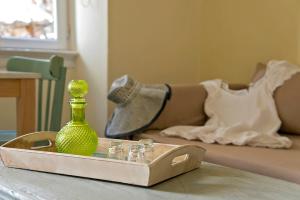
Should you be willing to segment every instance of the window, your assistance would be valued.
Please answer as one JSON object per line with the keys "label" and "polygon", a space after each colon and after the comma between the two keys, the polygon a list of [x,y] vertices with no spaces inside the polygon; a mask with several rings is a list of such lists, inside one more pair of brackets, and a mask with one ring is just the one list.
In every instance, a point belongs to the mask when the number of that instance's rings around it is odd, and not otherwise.
{"label": "window", "polygon": [[0,47],[35,49],[67,49],[68,32],[67,13],[67,0],[0,0]]}

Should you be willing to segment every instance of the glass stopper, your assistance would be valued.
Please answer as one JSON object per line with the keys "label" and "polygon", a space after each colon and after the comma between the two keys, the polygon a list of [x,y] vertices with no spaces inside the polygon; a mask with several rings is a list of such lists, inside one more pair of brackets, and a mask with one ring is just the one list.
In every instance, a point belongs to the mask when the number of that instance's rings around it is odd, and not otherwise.
{"label": "glass stopper", "polygon": [[70,94],[71,95],[75,98],[83,98],[88,92],[88,85],[86,81],[84,80],[72,80],[68,85],[68,90]]}

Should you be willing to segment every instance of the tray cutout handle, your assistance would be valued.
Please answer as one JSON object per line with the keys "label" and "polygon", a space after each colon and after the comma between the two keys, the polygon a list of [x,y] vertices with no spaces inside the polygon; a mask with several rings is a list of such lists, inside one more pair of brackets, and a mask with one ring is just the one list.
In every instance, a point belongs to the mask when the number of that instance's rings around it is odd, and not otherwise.
{"label": "tray cutout handle", "polygon": [[182,154],[184,155],[177,156],[173,158],[171,162],[171,166],[174,167],[180,164],[182,164],[188,161],[190,157],[190,155],[188,154]]}
{"label": "tray cutout handle", "polygon": [[31,147],[29,148],[32,150],[37,150],[45,148],[52,147],[53,143],[52,144],[51,140],[47,139],[43,140],[41,140],[35,141]]}
{"label": "tray cutout handle", "polygon": [[185,165],[187,165],[187,167],[189,167],[193,166],[200,161],[202,161],[204,156],[205,151],[206,150],[201,147],[194,145],[181,145],[174,148],[169,151],[162,154],[153,160],[151,163],[152,166],[161,165],[166,165],[170,166],[174,168],[179,168]]}

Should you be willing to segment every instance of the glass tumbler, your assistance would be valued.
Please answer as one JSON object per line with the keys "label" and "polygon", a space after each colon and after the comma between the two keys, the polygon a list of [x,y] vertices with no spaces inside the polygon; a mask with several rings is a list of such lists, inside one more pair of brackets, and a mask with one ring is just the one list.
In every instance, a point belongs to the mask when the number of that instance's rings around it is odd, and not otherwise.
{"label": "glass tumbler", "polygon": [[130,161],[134,162],[138,162],[142,159],[140,157],[140,153],[141,145],[139,144],[130,144],[128,150],[128,156],[127,160]]}
{"label": "glass tumbler", "polygon": [[154,156],[153,153],[154,155],[154,147],[153,140],[151,139],[142,139],[138,141],[141,146],[139,152],[139,157],[142,162],[149,163],[153,160]]}
{"label": "glass tumbler", "polygon": [[124,152],[123,145],[121,141],[111,141],[110,146],[108,148],[108,158],[122,160],[124,160]]}

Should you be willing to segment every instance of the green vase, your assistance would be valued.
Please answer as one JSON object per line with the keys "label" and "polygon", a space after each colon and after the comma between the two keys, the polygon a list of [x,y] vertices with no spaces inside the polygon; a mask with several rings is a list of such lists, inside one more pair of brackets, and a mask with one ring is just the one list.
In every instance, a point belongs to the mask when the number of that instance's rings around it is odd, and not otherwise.
{"label": "green vase", "polygon": [[68,86],[68,90],[72,98],[70,101],[71,108],[71,112],[72,120],[57,133],[55,144],[56,142],[56,147],[58,152],[63,153],[75,154],[80,155],[90,156],[96,151],[98,143],[98,138],[96,133],[88,124],[85,120],[85,108],[87,104],[84,97],[88,91],[88,86],[85,80],[72,80]]}

